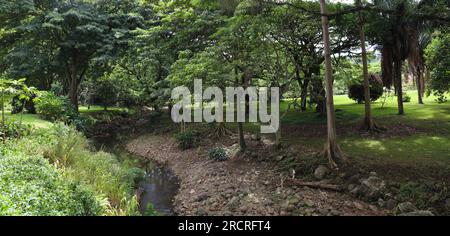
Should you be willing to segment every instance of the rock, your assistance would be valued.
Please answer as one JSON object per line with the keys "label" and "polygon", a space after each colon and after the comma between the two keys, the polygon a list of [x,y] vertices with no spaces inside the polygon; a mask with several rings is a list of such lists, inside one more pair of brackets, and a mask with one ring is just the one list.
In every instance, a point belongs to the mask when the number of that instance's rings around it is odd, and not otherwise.
{"label": "rock", "polygon": [[431,211],[421,210],[417,210],[419,211],[414,211],[407,213],[400,214],[399,216],[434,216],[434,215]]}
{"label": "rock", "polygon": [[386,186],[385,182],[381,179],[377,177],[373,176],[370,177],[361,181],[361,185],[356,188],[351,192],[356,195],[364,198],[370,200],[375,200],[379,198],[384,190]]}
{"label": "rock", "polygon": [[322,165],[321,165],[315,169],[314,174],[315,178],[319,179],[320,180],[324,178],[328,173],[329,172],[328,168]]}
{"label": "rock", "polygon": [[224,216],[233,216],[232,212],[228,211],[223,211],[221,215]]}
{"label": "rock", "polygon": [[379,198],[377,202],[379,207],[385,208],[386,206],[386,201],[385,201],[381,198]]}
{"label": "rock", "polygon": [[240,201],[239,197],[236,197],[236,196],[232,198],[231,199],[228,203],[227,206],[228,209],[233,210],[238,206]]}
{"label": "rock", "polygon": [[251,140],[256,141],[260,141],[261,139],[261,137],[259,133],[257,134],[255,134],[251,135]]}
{"label": "rock", "polygon": [[397,202],[393,199],[390,199],[386,201],[385,208],[389,209],[390,210],[394,209],[396,206]]}
{"label": "rock", "polygon": [[375,176],[376,178],[377,174],[377,173],[373,171],[368,174],[371,176]]}
{"label": "rock", "polygon": [[206,211],[201,207],[200,206],[197,210],[196,215],[200,216],[204,216],[207,215]]}
{"label": "rock", "polygon": [[261,141],[265,146],[271,146],[275,145],[275,142],[271,140],[266,138],[262,138]]}
{"label": "rock", "polygon": [[406,202],[398,204],[397,209],[396,207],[397,212],[401,214],[417,211],[417,208],[410,202]]}
{"label": "rock", "polygon": [[205,200],[209,198],[209,195],[205,193],[201,193],[203,194],[198,195],[196,199],[195,200],[195,201],[200,202]]}
{"label": "rock", "polygon": [[365,210],[365,206],[362,204],[358,202],[353,202],[354,206],[358,209],[361,210]]}
{"label": "rock", "polygon": [[349,184],[348,187],[347,186],[349,192],[352,192],[355,188],[356,186],[353,184]]}
{"label": "rock", "polygon": [[280,155],[276,157],[275,160],[277,161],[281,161],[287,156],[284,155]]}
{"label": "rock", "polygon": [[240,148],[239,144],[235,144],[230,147],[226,149],[229,157],[230,159],[234,159],[238,156],[240,152]]}
{"label": "rock", "polygon": [[447,210],[450,210],[450,198],[448,198],[447,200],[446,198],[445,206]]}

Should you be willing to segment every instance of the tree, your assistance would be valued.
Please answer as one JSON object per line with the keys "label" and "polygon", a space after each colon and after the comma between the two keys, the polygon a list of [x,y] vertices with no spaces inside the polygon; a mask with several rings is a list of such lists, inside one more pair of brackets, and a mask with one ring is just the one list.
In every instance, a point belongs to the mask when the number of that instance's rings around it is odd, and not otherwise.
{"label": "tree", "polygon": [[[378,130],[377,126],[374,121],[372,116],[371,105],[371,99],[370,88],[369,75],[367,57],[366,47],[366,43],[364,27],[364,20],[362,11],[359,11],[358,16],[358,28],[360,36],[361,48],[361,54],[363,66],[364,90],[365,115],[363,126],[363,129],[370,132],[373,132]],[[357,6],[361,6],[361,0],[356,1]]]}
{"label": "tree", "polygon": [[326,82],[327,118],[327,134],[328,134],[324,152],[329,161],[331,166],[336,167],[339,165],[345,165],[348,161],[347,157],[344,154],[337,143],[336,131],[335,114],[333,96],[333,83],[332,72],[331,49],[330,45],[329,24],[329,20],[327,14],[328,13],[327,6],[324,0],[320,0],[320,5],[322,17],[323,37],[324,48],[325,58],[325,78]]}
{"label": "tree", "polygon": [[5,121],[6,123],[5,110],[5,103],[9,102],[13,97],[20,93],[19,91],[24,85],[24,83],[25,79],[17,80],[13,80],[7,79],[5,75],[1,73],[0,78],[0,103],[2,120],[1,127],[3,135],[3,143],[7,142],[6,141],[6,128]]}
{"label": "tree", "polygon": [[450,33],[444,32],[437,32],[431,42],[428,46],[425,51],[426,64],[430,71],[431,77],[429,82],[429,93],[434,93],[437,97],[437,101],[441,103],[446,101],[446,95],[450,90],[450,57],[449,59],[450,51]]}

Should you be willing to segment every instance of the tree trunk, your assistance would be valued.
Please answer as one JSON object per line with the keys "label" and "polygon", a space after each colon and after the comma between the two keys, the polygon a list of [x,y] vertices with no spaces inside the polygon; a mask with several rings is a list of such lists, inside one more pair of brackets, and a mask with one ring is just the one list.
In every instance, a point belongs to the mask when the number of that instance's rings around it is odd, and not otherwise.
{"label": "tree trunk", "polygon": [[301,109],[302,111],[306,111],[307,99],[307,95],[309,83],[311,75],[309,74],[310,75],[305,75],[305,78],[301,88]]}
{"label": "tree trunk", "polygon": [[[364,129],[371,132],[375,130],[376,129],[371,112],[371,107],[370,86],[368,68],[367,55],[365,42],[364,21],[363,16],[361,10],[359,13],[359,21],[358,23],[360,38],[362,56],[363,70],[364,86],[365,114],[364,125]],[[360,6],[361,2],[358,0],[356,5]]]}
{"label": "tree trunk", "polygon": [[69,96],[71,103],[74,107],[77,112],[78,110],[78,86],[77,79],[75,78],[71,78],[69,92]]}
{"label": "tree trunk", "polygon": [[402,64],[403,64],[400,58],[398,57],[396,57],[394,61],[394,71],[395,71],[394,75],[394,79],[397,96],[398,109],[398,113],[399,115],[403,115],[404,114],[403,99],[402,80]]}
{"label": "tree trunk", "polygon": [[332,167],[338,167],[338,165],[345,165],[348,161],[346,157],[342,152],[340,148],[337,143],[336,133],[335,114],[333,96],[333,84],[332,71],[331,52],[329,30],[329,20],[327,15],[327,8],[325,0],[320,0],[320,6],[322,17],[323,39],[324,43],[325,63],[326,92],[327,124],[327,131],[328,135],[326,144],[325,145],[324,155],[327,157]]}
{"label": "tree trunk", "polygon": [[424,88],[424,74],[422,70],[420,69],[419,68],[416,76],[417,80],[418,81],[416,81],[418,93],[418,103],[420,104],[424,104],[423,101],[423,97],[425,89]]}
{"label": "tree trunk", "polygon": [[78,111],[78,84],[77,67],[74,65],[70,65],[69,70],[69,75],[68,73],[69,79],[69,98],[76,111]]}
{"label": "tree trunk", "polygon": [[238,130],[239,140],[240,150],[243,151],[246,149],[246,145],[244,137],[243,124],[242,122],[238,122]]}

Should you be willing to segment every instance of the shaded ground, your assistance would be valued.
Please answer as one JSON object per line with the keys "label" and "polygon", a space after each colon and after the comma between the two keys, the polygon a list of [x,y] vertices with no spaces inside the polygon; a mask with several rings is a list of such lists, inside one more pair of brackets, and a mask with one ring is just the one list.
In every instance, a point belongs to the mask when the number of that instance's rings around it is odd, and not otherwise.
{"label": "shaded ground", "polygon": [[[268,147],[248,141],[251,150],[259,150],[252,158],[240,157],[224,162],[209,161],[205,154],[209,148],[216,146],[214,142],[206,142],[196,149],[181,151],[168,135],[146,135],[138,138],[130,142],[127,147],[130,152],[159,162],[168,165],[181,180],[180,188],[175,200],[175,210],[177,214],[184,215],[382,215],[387,213],[375,206],[356,199],[346,194],[329,191],[314,189],[307,187],[285,186],[284,181],[288,177],[271,162],[261,158],[255,157],[269,153]],[[227,144],[231,144],[237,140],[230,139]],[[224,145],[223,140],[219,145]]]}

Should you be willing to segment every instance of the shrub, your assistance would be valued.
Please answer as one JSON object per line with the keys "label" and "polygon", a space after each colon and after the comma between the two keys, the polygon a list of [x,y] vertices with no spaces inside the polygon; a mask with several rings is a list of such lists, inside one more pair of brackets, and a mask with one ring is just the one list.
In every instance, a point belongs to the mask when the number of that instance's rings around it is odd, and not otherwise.
{"label": "shrub", "polygon": [[65,120],[66,116],[67,108],[67,102],[64,98],[56,96],[54,93],[50,92],[42,92],[40,96],[39,96],[37,100],[36,109],[38,113],[43,119],[51,121],[61,121]]}
{"label": "shrub", "polygon": [[20,155],[8,156],[0,157],[0,215],[19,215],[42,216],[75,215],[73,216],[94,215],[101,214],[102,209],[91,192],[81,188],[67,180],[51,165],[46,160],[39,156],[26,156]]}
{"label": "shrub", "polygon": [[31,126],[29,125],[21,124],[20,122],[14,121],[5,121],[5,123],[3,127],[2,128],[0,123],[0,139],[2,142],[5,135],[6,137],[7,138],[18,138],[27,135],[31,132]]}
{"label": "shrub", "polygon": [[412,102],[411,101],[411,96],[407,95],[409,94],[404,93],[402,97],[403,98],[403,102],[406,103]]}
{"label": "shrub", "polygon": [[[370,87],[370,94],[371,100],[372,102],[377,100],[382,96],[383,92],[383,85],[382,81],[378,77],[374,75],[370,75],[369,79]],[[353,100],[354,100],[359,103],[363,103],[364,101],[364,87],[363,83],[359,83],[361,84],[353,84],[348,87],[349,91],[348,96]]]}
{"label": "shrub", "polygon": [[193,147],[197,144],[198,140],[198,132],[190,130],[189,130],[187,131],[186,131],[175,134],[175,138],[177,141],[179,147],[184,150],[189,149]]}
{"label": "shrub", "polygon": [[[23,215],[139,215],[138,203],[134,193],[135,184],[144,176],[142,170],[136,167],[135,163],[130,160],[120,161],[115,155],[103,152],[96,152],[90,151],[88,140],[79,132],[72,128],[61,123],[57,123],[49,129],[39,129],[19,140],[10,140],[4,145],[0,145],[0,214]],[[2,155],[10,159],[5,163]],[[22,177],[9,175],[8,171]],[[22,162],[17,158],[23,158],[27,160]],[[18,165],[10,165],[15,160]],[[8,192],[14,190],[15,194]]]}
{"label": "shrub", "polygon": [[137,202],[134,198],[134,189],[136,182],[144,175],[142,170],[134,167],[133,163],[124,162],[119,161],[115,155],[104,152],[90,152],[88,141],[81,133],[70,127],[60,124],[53,127],[53,136],[57,137],[56,141],[45,150],[45,157],[63,169],[68,178],[97,193],[100,193],[106,197],[107,201],[108,214],[114,215],[133,214],[138,214]]}
{"label": "shrub", "polygon": [[224,161],[228,160],[228,156],[225,150],[224,149],[220,147],[217,147],[210,150],[209,149],[208,155],[210,159],[218,161]]}

